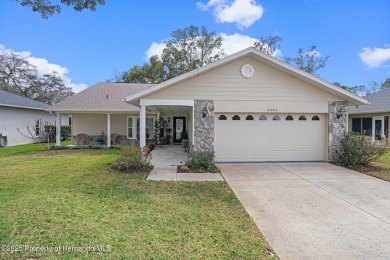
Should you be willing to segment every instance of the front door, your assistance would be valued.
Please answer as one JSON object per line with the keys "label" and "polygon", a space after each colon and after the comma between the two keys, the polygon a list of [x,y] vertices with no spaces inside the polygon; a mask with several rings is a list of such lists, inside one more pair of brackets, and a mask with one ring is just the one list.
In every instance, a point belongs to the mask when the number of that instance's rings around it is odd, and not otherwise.
{"label": "front door", "polygon": [[181,143],[181,135],[183,130],[186,130],[186,121],[185,123],[186,118],[184,117],[173,117],[173,142],[176,143]]}

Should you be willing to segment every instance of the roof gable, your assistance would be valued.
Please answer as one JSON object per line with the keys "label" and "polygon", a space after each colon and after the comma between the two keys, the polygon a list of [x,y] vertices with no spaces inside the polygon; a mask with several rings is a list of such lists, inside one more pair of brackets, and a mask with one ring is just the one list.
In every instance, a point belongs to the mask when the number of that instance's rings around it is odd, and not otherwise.
{"label": "roof gable", "polygon": [[64,100],[53,105],[50,109],[50,111],[67,111],[71,112],[94,111],[139,111],[139,108],[125,102],[124,103],[124,98],[129,95],[133,94],[146,89],[152,86],[152,84],[123,83],[122,83],[98,83]]}
{"label": "roof gable", "polygon": [[41,102],[25,97],[15,94],[2,90],[0,90],[0,106],[15,107],[30,109],[44,110],[50,107],[48,104]]}
{"label": "roof gable", "polygon": [[271,67],[279,70],[293,77],[301,80],[326,92],[328,92],[349,102],[349,104],[357,105],[366,104],[367,100],[321,79],[317,77],[296,68],[269,55],[263,53],[254,48],[251,47],[204,66],[184,74],[141,91],[128,96],[127,96],[125,100],[134,104],[140,99],[149,95],[160,91],[164,89],[205,73],[208,71],[215,69],[240,58],[247,56],[258,60]]}
{"label": "roof gable", "polygon": [[[146,96],[145,99],[181,99],[186,100],[201,99],[211,99],[215,101],[251,101],[272,102],[276,101],[281,102],[315,102],[342,101],[344,100],[332,94],[315,87],[299,79],[265,64],[258,60],[248,56],[244,56],[223,65],[212,70],[207,71],[200,75],[188,79],[153,93]],[[250,64],[254,69],[255,73],[251,77],[247,78],[243,77],[240,71],[243,64]]]}
{"label": "roof gable", "polygon": [[368,100],[369,104],[361,106],[355,107],[356,106],[348,108],[348,113],[353,114],[365,113],[384,112],[390,112],[390,88],[386,88],[386,89],[373,93],[366,95],[364,98]]}

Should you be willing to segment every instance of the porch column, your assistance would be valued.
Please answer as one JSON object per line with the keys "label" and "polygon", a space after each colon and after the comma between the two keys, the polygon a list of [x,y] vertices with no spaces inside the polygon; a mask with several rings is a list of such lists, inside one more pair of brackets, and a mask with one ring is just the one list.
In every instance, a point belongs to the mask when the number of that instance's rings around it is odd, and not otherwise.
{"label": "porch column", "polygon": [[110,147],[111,145],[111,119],[110,114],[107,114],[107,147]]}
{"label": "porch column", "polygon": [[55,115],[57,116],[56,119],[56,146],[61,146],[61,115],[62,114],[58,113]]}
{"label": "porch column", "polygon": [[195,145],[194,139],[195,137],[195,108],[193,105],[192,110],[192,119],[191,117],[192,123],[192,145]]}
{"label": "porch column", "polygon": [[[157,133],[154,134],[157,134],[157,144],[160,144],[160,129],[157,129]],[[157,116],[156,122],[159,122],[160,116],[160,112],[157,112],[156,116]]]}
{"label": "porch column", "polygon": [[146,109],[145,105],[141,105],[140,116],[140,146],[141,148],[145,146],[146,144]]}

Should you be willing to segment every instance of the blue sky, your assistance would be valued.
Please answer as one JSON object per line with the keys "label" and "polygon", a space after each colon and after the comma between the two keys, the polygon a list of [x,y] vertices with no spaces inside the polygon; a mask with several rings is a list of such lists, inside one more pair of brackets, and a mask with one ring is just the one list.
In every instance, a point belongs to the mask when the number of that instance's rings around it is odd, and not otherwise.
{"label": "blue sky", "polygon": [[191,25],[205,25],[208,29],[222,35],[226,52],[231,53],[250,46],[253,40],[262,36],[278,34],[282,37],[280,49],[282,55],[293,56],[299,47],[306,49],[314,43],[322,56],[330,55],[326,68],[319,71],[321,77],[331,82],[337,81],[348,86],[366,84],[370,81],[383,82],[386,78],[390,78],[390,0],[355,1],[323,0],[292,0],[286,1],[264,0],[228,0],[134,1],[106,0],[106,4],[98,7],[96,12],[87,11],[75,12],[72,8],[62,7],[62,12],[44,20],[36,13],[12,0],[1,0],[0,5],[0,50],[14,49],[37,66],[42,73],[52,70],[58,71],[68,85],[78,91],[95,83],[111,78],[115,71],[120,72],[127,70],[134,65],[142,65],[147,59],[148,55],[159,53],[163,41],[169,38],[172,31]]}

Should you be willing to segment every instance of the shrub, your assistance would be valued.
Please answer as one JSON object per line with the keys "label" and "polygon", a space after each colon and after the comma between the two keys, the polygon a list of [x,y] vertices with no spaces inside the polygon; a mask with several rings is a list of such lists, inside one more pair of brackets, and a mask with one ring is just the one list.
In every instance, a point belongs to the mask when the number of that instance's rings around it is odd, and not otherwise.
{"label": "shrub", "polygon": [[153,166],[151,163],[152,154],[147,151],[146,147],[142,148],[142,152],[140,147],[133,145],[121,148],[122,155],[116,160],[111,164],[111,168],[122,171],[129,171],[127,170],[136,171],[143,171],[150,170]]}
{"label": "shrub", "polygon": [[189,169],[198,170],[202,172],[207,172],[205,171],[212,172],[219,172],[219,170],[214,164],[214,160],[215,156],[213,151],[193,151],[188,153],[188,157],[185,164]]}
{"label": "shrub", "polygon": [[341,140],[340,145],[340,154],[335,160],[336,163],[345,166],[368,166],[379,157],[384,154],[385,150],[383,146],[373,144],[370,140],[367,140],[365,136],[357,133],[351,133]]}
{"label": "shrub", "polygon": [[[61,140],[67,140],[70,138],[71,134],[71,126],[61,126]],[[50,140],[54,140],[55,142],[56,136],[56,126],[54,125],[48,125],[46,126],[45,127],[45,131],[49,133],[51,133]]]}
{"label": "shrub", "polygon": [[188,134],[186,130],[184,128],[181,133],[181,141],[184,140],[188,140]]}

